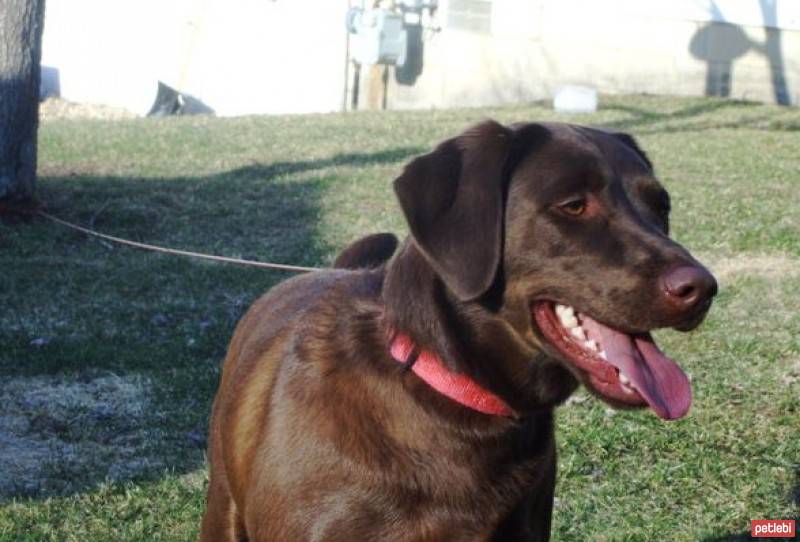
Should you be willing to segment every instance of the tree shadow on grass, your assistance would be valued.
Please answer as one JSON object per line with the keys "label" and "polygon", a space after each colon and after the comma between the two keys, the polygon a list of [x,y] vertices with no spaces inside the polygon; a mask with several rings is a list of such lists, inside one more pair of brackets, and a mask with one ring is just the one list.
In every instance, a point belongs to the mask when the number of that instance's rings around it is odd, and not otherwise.
{"label": "tree shadow on grass", "polygon": [[[117,246],[44,222],[1,230],[0,264],[7,270],[0,277],[4,300],[0,315],[0,377],[0,399],[5,406],[0,416],[0,502],[16,497],[38,498],[89,491],[106,481],[151,480],[162,476],[165,470],[179,474],[203,467],[208,414],[219,376],[219,366],[236,322],[254,299],[277,282],[293,275],[282,272],[217,264],[143,252]],[[398,148],[370,154],[347,154],[319,160],[252,165],[204,177],[126,178],[65,174],[41,178],[40,196],[49,211],[63,218],[111,234],[148,243],[259,260],[314,266],[326,266],[334,251],[318,228],[321,198],[342,178],[338,166],[366,166],[397,162],[421,151],[417,148]]]}

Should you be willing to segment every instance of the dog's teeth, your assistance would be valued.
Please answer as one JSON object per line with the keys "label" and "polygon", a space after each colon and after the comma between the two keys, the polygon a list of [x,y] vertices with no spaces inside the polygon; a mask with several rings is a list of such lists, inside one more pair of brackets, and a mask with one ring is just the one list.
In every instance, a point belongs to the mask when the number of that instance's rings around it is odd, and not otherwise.
{"label": "dog's teeth", "polygon": [[608,361],[608,358],[606,352],[603,350],[599,352],[599,357],[600,357],[605,360]]}
{"label": "dog's teeth", "polygon": [[620,385],[624,392],[631,394],[635,393],[635,389],[632,385],[629,377],[620,371],[618,374],[618,378]]}
{"label": "dog's teeth", "polygon": [[577,326],[570,328],[570,332],[573,337],[581,341],[582,341],[586,340],[586,336],[584,330],[580,326]]}
{"label": "dog's teeth", "polygon": [[567,328],[573,328],[577,326],[578,322],[572,307],[556,304],[555,311],[562,325]]}
{"label": "dog's teeth", "polygon": [[574,316],[574,310],[571,306],[567,306],[559,304],[556,304],[555,308],[555,312],[560,316],[564,315],[565,316]]}
{"label": "dog's teeth", "polygon": [[596,351],[598,350],[597,345],[597,343],[593,340],[588,340],[584,342],[584,346],[589,349],[592,350]]}

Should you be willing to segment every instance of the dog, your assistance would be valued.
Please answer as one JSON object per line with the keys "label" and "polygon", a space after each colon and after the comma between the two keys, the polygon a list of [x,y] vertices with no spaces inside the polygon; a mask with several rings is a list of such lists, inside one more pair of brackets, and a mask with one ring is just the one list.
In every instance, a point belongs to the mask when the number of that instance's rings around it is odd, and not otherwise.
{"label": "dog", "polygon": [[237,326],[228,351],[213,408],[209,440],[210,478],[201,541],[548,541],[556,471],[553,411],[581,385],[614,407],[648,407],[664,420],[680,419],[690,409],[691,389],[687,375],[657,347],[649,331],[659,328],[694,329],[702,322],[718,289],[714,276],[668,235],[670,198],[655,176],[650,160],[630,135],[570,124],[546,123],[502,124],[485,120],[410,162],[393,185],[411,234],[400,246],[392,234],[380,234],[358,241],[339,256],[336,269],[308,273],[280,283],[255,302]]}

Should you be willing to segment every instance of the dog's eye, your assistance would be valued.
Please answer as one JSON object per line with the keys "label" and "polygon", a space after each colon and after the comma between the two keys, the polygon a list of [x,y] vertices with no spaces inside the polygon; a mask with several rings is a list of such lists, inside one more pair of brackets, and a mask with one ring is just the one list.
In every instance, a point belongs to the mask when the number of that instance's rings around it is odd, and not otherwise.
{"label": "dog's eye", "polygon": [[577,198],[565,202],[559,205],[559,209],[565,213],[571,216],[578,216],[584,213],[586,209],[586,200],[582,198]]}

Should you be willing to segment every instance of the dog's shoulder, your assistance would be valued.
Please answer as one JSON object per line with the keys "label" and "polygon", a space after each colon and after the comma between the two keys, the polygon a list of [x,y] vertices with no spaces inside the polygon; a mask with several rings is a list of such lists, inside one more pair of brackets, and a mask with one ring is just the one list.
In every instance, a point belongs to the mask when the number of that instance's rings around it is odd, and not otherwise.
{"label": "dog's shoulder", "polygon": [[381,288],[383,274],[381,270],[324,270],[295,277],[278,284],[256,300],[237,325],[226,356],[225,370],[235,381],[244,382],[254,374],[272,375],[299,365],[318,368],[311,373],[320,375],[332,369],[331,363],[347,364],[347,360],[365,358],[359,353],[369,349],[364,344],[374,342],[367,337],[375,337],[380,334],[380,317],[382,313]]}
{"label": "dog's shoulder", "polygon": [[382,273],[375,270],[367,270],[329,269],[297,276],[277,284],[255,301],[245,315],[244,320],[257,320],[262,321],[275,319],[289,323],[296,320],[312,316],[326,306],[335,306],[342,310],[346,309],[352,300],[379,297],[382,284]]}
{"label": "dog's shoulder", "polygon": [[383,266],[392,256],[398,245],[397,237],[389,233],[378,233],[358,239],[343,249],[336,258],[332,268],[293,277],[276,285],[259,298],[248,311],[243,321],[273,322],[282,327],[301,318],[318,319],[319,314],[324,318],[339,319],[329,313],[333,312],[341,316],[347,315],[355,305],[378,301],[381,296],[384,272]]}
{"label": "dog's shoulder", "polygon": [[379,311],[382,301],[383,269],[361,269],[357,270],[331,269],[294,277],[275,286],[254,302],[239,325],[249,335],[267,337],[286,332],[293,335],[306,334],[315,330],[319,333],[335,327],[340,328],[352,321],[362,319],[365,312]]}

